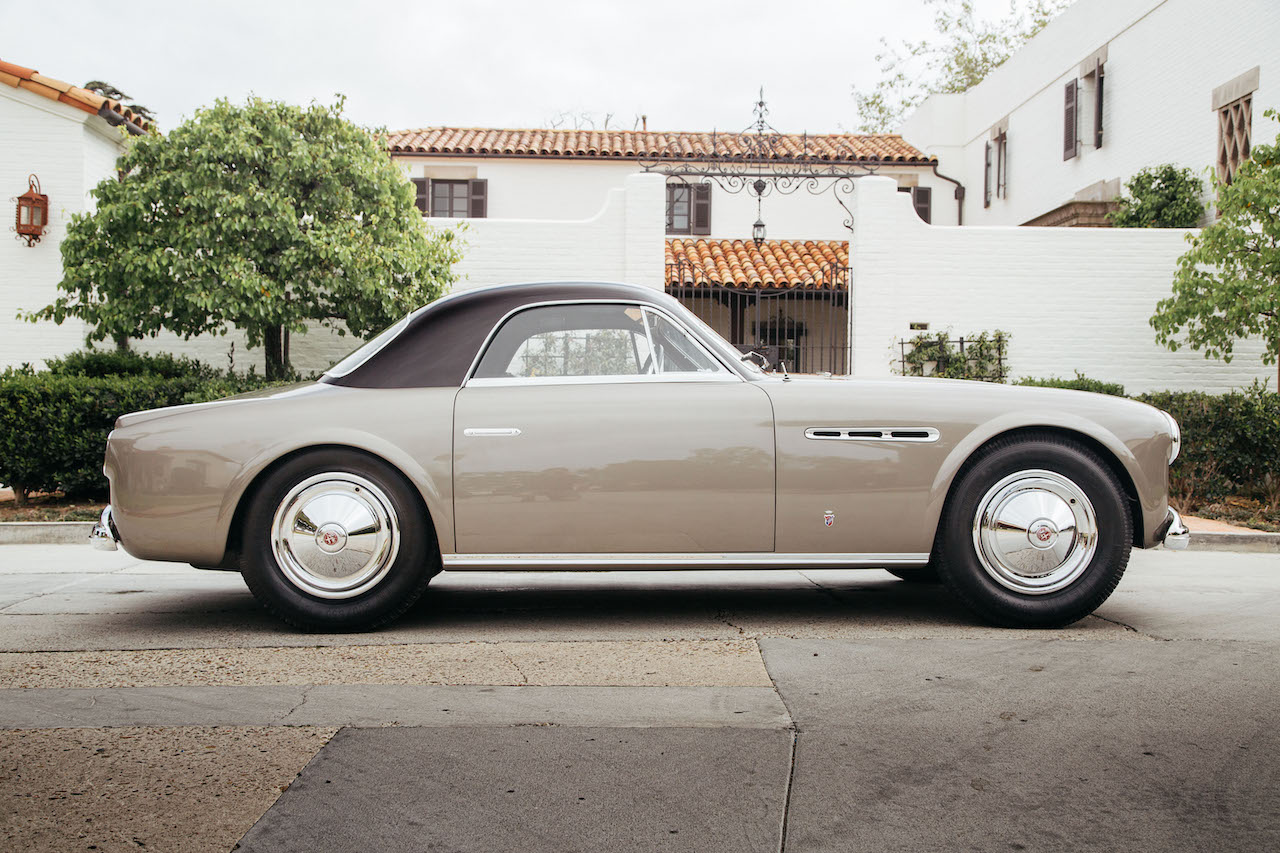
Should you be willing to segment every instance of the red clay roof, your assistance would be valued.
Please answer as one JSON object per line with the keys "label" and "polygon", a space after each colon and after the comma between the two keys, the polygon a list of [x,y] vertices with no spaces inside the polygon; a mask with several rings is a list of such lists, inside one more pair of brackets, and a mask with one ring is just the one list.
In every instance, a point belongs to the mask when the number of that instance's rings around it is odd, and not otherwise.
{"label": "red clay roof", "polygon": [[99,114],[104,107],[145,131],[151,130],[151,124],[137,115],[117,101],[103,97],[89,90],[39,74],[35,70],[0,60],[0,82],[16,88],[21,88],[63,103],[92,114]]}
{"label": "red clay roof", "polygon": [[[749,153],[742,148],[739,134],[691,132],[601,131],[434,127],[390,132],[387,136],[388,146],[393,153],[460,155],[499,157],[563,157],[601,159],[680,158],[743,158]],[[791,158],[800,156],[834,162],[890,162],[931,166],[935,160],[907,143],[898,134],[869,134],[793,135],[779,137],[779,156]]]}
{"label": "red clay roof", "polygon": [[692,239],[667,239],[666,248],[666,287],[692,287],[716,285],[744,288],[761,288],[802,286],[819,289],[841,289],[847,284],[848,243],[841,241],[765,241],[758,250],[752,241]]}

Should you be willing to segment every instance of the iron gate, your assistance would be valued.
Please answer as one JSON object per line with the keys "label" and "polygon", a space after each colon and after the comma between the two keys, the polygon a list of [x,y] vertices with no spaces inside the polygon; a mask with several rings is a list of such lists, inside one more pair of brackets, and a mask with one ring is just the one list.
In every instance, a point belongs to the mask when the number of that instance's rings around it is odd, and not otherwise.
{"label": "iron gate", "polygon": [[848,289],[845,281],[832,282],[832,288],[801,284],[790,287],[765,287],[737,288],[711,284],[691,284],[680,275],[676,265],[668,265],[667,291],[742,352],[757,351],[768,357],[772,364],[783,363],[789,372],[847,374],[849,362],[849,340]]}

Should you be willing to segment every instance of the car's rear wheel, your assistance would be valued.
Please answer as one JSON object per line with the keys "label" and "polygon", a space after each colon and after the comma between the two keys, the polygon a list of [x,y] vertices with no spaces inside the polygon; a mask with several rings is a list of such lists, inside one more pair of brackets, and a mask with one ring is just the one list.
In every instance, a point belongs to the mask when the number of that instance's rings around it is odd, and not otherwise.
{"label": "car's rear wheel", "polygon": [[1071,624],[1092,612],[1110,596],[1126,569],[1132,542],[1132,522],[1128,502],[1113,470],[1089,448],[1063,437],[1004,439],[981,450],[961,475],[944,514],[938,568],[942,580],[966,604],[986,620],[1004,626],[1047,627]]}
{"label": "car's rear wheel", "polygon": [[421,595],[440,566],[430,525],[415,493],[400,473],[383,461],[353,451],[320,450],[293,457],[268,475],[252,497],[244,517],[242,573],[251,591],[269,610],[291,624],[309,630],[362,630],[377,627],[402,615]]}

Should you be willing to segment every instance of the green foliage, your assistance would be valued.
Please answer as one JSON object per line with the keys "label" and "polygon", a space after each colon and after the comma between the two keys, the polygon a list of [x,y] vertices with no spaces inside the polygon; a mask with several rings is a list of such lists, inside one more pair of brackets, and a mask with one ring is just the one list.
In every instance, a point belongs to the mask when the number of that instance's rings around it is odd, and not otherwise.
{"label": "green foliage", "polygon": [[171,378],[190,377],[202,379],[211,379],[219,375],[219,371],[194,359],[174,356],[168,353],[152,354],[129,351],[84,349],[59,358],[46,360],[48,372],[55,374],[92,377],[144,375]]}
{"label": "green foliage", "polygon": [[1256,383],[1249,388],[1222,395],[1209,395],[1197,392],[1163,392],[1140,395],[1136,399],[1167,411],[1179,422],[1183,438],[1183,450],[1170,471],[1170,495],[1184,510],[1234,497],[1258,499],[1274,509],[1280,507],[1280,395]]}
{"label": "green foliage", "polygon": [[48,371],[36,372],[28,365],[0,373],[0,481],[13,487],[19,505],[25,504],[27,493],[61,491],[70,496],[96,497],[106,494],[108,484],[101,471],[106,438],[119,415],[146,409],[206,401],[278,384],[253,375],[220,374],[196,362],[165,355],[85,351],[52,361]]}
{"label": "green foliage", "polygon": [[1125,396],[1124,385],[1117,383],[1113,383],[1089,378],[1077,370],[1074,378],[1063,378],[1053,377],[1043,378],[1023,377],[1013,384],[1028,386],[1034,386],[1060,388],[1098,393],[1121,397]]}
{"label": "green foliage", "polygon": [[[1160,301],[1150,321],[1159,342],[1176,351],[1184,344],[1204,352],[1206,358],[1217,357],[1230,361],[1236,340],[1254,335],[1265,341],[1264,363],[1275,363],[1280,352],[1280,137],[1275,144],[1257,144],[1230,184],[1214,179],[1218,219],[1197,235],[1188,235],[1192,247],[1179,260],[1173,283],[1173,296]],[[1264,114],[1273,119],[1279,117],[1274,109]]]}
{"label": "green foliage", "polygon": [[881,79],[869,90],[853,89],[860,120],[859,131],[866,133],[894,133],[910,113],[930,94],[963,92],[980,82],[1067,6],[1070,0],[1012,0],[1008,16],[995,22],[977,19],[972,0],[925,0],[935,6],[934,27],[937,37],[914,42],[904,41],[895,48],[881,37],[881,50],[876,57],[881,66]]}
{"label": "green foliage", "polygon": [[945,332],[934,334],[923,333],[906,342],[908,346],[899,369],[902,375],[1000,382],[1005,380],[1005,356],[1010,336],[1006,333],[997,329],[994,333],[983,332],[979,335],[951,340]]}
{"label": "green foliage", "polygon": [[1117,198],[1118,207],[1107,216],[1114,227],[1143,228],[1191,228],[1197,225],[1204,212],[1204,205],[1201,199],[1203,184],[1188,167],[1180,169],[1171,163],[1144,168],[1136,173],[1125,185],[1128,195]]}
{"label": "green foliage", "polygon": [[311,322],[366,338],[439,294],[457,278],[451,268],[461,255],[453,232],[428,230],[414,205],[414,189],[371,135],[342,117],[342,104],[304,108],[253,98],[241,107],[221,99],[164,137],[140,137],[118,161],[122,180],[107,179],[95,189],[96,211],[74,216],[62,245],[64,276],[56,302],[24,316],[29,320],[81,318],[91,326],[90,340],[151,337],[166,329],[186,338],[203,333],[225,334],[229,326],[245,330],[251,348],[265,344],[269,377],[283,377],[289,370],[283,358],[282,329],[303,335]]}

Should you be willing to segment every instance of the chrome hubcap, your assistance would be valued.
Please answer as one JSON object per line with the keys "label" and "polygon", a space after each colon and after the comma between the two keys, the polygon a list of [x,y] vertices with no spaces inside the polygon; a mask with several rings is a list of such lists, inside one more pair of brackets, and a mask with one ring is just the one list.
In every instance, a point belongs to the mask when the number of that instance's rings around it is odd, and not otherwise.
{"label": "chrome hubcap", "polygon": [[1038,469],[1018,472],[1003,479],[990,488],[980,501],[973,525],[973,539],[978,558],[985,571],[1002,586],[1022,594],[1045,594],[1061,590],[1075,581],[1089,565],[1097,546],[1097,521],[1094,509],[1083,491],[1070,479],[1056,472]]}
{"label": "chrome hubcap", "polygon": [[383,580],[395,560],[399,543],[398,519],[387,495],[369,480],[347,472],[330,472],[312,476],[294,486],[282,501],[273,518],[272,548],[277,562],[288,581],[306,593],[320,598],[341,599],[357,596],[371,589]]}

